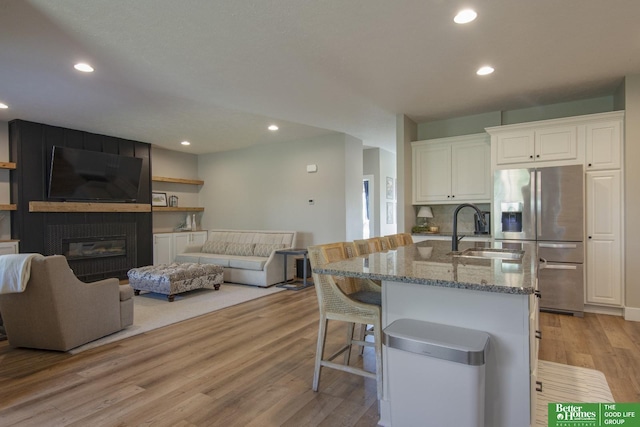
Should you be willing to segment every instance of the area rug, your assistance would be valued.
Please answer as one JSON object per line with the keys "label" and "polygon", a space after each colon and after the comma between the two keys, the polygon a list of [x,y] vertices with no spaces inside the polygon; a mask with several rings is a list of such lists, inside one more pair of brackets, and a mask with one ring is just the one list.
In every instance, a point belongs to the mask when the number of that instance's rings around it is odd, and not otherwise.
{"label": "area rug", "polygon": [[538,380],[543,383],[542,392],[537,393],[536,418],[536,426],[547,426],[548,420],[548,403],[600,403],[615,402],[604,374],[599,371],[585,368],[545,361],[538,361]]}
{"label": "area rug", "polygon": [[174,302],[168,302],[166,295],[141,292],[139,296],[134,296],[134,324],[123,330],[70,350],[69,353],[74,354],[109,343],[136,335],[201,315],[285,290],[277,287],[265,288],[225,283],[217,291],[209,289],[199,289],[176,295]]}

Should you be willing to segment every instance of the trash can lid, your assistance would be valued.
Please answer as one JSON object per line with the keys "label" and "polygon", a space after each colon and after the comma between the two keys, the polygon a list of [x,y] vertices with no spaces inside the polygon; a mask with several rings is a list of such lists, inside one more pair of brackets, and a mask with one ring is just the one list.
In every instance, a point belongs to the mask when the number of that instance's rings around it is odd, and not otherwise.
{"label": "trash can lid", "polygon": [[470,365],[484,365],[486,349],[489,338],[489,334],[485,332],[454,326],[411,319],[397,319],[383,330],[384,342],[388,347],[423,355]]}

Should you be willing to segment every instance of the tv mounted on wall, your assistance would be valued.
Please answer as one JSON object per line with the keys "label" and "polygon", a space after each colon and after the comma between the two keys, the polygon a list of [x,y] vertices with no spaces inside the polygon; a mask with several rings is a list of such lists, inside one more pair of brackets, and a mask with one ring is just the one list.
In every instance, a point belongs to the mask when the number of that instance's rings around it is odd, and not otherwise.
{"label": "tv mounted on wall", "polygon": [[122,202],[135,202],[138,197],[139,186],[142,164],[142,158],[116,155],[108,153],[54,146],[52,152],[51,167],[49,179],[49,199],[75,201]]}

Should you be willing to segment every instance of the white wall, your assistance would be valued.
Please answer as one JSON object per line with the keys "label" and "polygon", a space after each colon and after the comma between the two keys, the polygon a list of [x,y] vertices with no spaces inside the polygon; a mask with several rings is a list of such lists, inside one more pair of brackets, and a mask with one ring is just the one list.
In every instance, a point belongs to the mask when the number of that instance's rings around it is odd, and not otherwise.
{"label": "white wall", "polygon": [[637,164],[640,159],[640,74],[626,77],[624,92],[625,114],[624,180],[625,257],[625,307],[633,307],[636,321],[640,316],[640,265],[638,261],[638,254],[640,250],[640,207],[640,192],[637,187],[640,182],[640,169]]}
{"label": "white wall", "polygon": [[[200,192],[200,205],[205,207],[202,223],[203,228],[294,230],[298,232],[297,247],[303,247],[315,244],[355,239],[362,235],[361,202],[362,168],[362,142],[343,134],[334,134],[301,141],[295,141],[198,156],[198,171],[205,184]],[[317,164],[317,173],[307,173],[306,165]],[[308,204],[310,199],[314,201],[313,205]]]}
{"label": "white wall", "polygon": [[[9,161],[9,147],[8,126],[8,122],[4,121],[0,121],[0,161],[4,162]],[[5,169],[0,169],[0,204],[10,204],[10,171]],[[11,239],[10,218],[10,211],[0,211],[0,240],[7,240]]]}
{"label": "white wall", "polygon": [[397,228],[398,232],[410,232],[411,228],[415,225],[415,212],[412,203],[412,155],[411,142],[417,140],[418,130],[417,124],[403,114],[396,115],[396,139],[397,189],[398,192],[397,197]]}
{"label": "white wall", "polygon": [[[364,150],[363,159],[363,165],[364,175],[374,175],[374,190],[376,194],[374,196],[374,211],[373,216],[375,221],[374,236],[383,236],[397,233],[398,220],[397,203],[398,196],[395,191],[392,199],[387,199],[387,178],[393,179],[397,192],[396,155],[386,150],[375,148]],[[391,224],[387,224],[387,215],[388,203],[392,203],[393,221]]]}

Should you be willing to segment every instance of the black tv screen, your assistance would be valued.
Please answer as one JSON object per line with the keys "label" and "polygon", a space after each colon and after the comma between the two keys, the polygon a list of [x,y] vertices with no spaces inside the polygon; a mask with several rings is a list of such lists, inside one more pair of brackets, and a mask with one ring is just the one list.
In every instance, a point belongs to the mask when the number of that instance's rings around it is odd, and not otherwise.
{"label": "black tv screen", "polygon": [[58,200],[81,201],[135,202],[137,200],[142,163],[142,158],[131,157],[93,151],[53,146],[49,184],[49,198]]}

